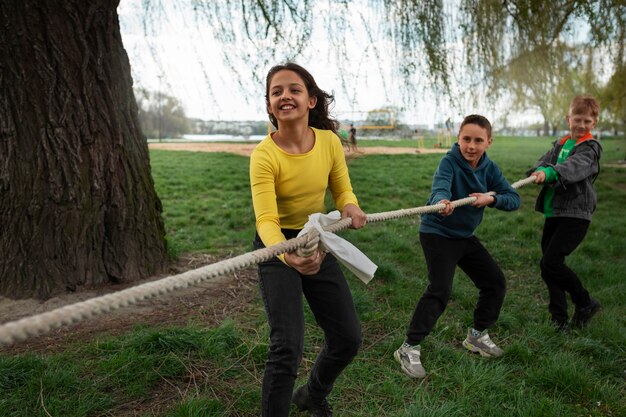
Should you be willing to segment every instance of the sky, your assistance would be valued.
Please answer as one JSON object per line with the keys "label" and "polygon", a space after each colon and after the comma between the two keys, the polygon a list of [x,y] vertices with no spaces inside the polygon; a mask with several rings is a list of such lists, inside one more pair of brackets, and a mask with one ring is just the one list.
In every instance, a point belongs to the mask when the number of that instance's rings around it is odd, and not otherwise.
{"label": "sky", "polygon": [[[128,54],[135,86],[173,96],[182,101],[187,117],[209,120],[267,120],[264,101],[264,78],[270,66],[250,68],[245,63],[237,66],[242,67],[239,77],[224,64],[222,52],[223,44],[214,39],[211,30],[195,23],[193,11],[179,9],[170,2],[161,2],[162,8],[155,9],[153,16],[157,23],[144,30],[145,12],[140,0],[121,0],[118,9],[123,43]],[[459,121],[463,115],[451,110],[445,103],[438,102],[428,88],[428,79],[422,80],[419,86],[404,86],[392,69],[395,60],[391,45],[377,44],[375,50],[366,42],[367,36],[359,20],[360,14],[376,13],[358,0],[350,4],[353,13],[345,19],[351,19],[353,35],[345,39],[345,47],[350,56],[348,62],[338,57],[322,31],[314,29],[311,45],[296,61],[311,72],[320,87],[335,96],[335,105],[332,111],[336,117],[357,119],[372,110],[387,106],[403,107],[401,121],[406,124],[432,126],[451,118]],[[402,97],[404,88],[419,88],[417,103],[409,106],[403,104]],[[467,115],[476,112],[488,115],[484,109],[473,109],[468,101],[465,105]],[[517,121],[526,121],[521,115],[517,115]],[[539,120],[532,113],[528,120]],[[454,44],[450,50],[454,53]]]}

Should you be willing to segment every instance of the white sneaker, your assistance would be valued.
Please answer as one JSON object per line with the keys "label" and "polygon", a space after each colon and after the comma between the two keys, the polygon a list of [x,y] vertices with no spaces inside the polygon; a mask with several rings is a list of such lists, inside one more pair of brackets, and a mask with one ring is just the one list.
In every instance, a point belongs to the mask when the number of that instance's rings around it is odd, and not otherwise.
{"label": "white sneaker", "polygon": [[409,376],[413,378],[425,378],[426,372],[421,363],[420,358],[420,345],[412,346],[405,342],[401,347],[394,352],[394,357],[400,364],[403,371]]}
{"label": "white sneaker", "polygon": [[466,339],[462,343],[465,348],[472,352],[480,353],[481,356],[486,357],[498,357],[503,355],[504,351],[492,342],[486,330],[482,332],[477,336],[472,335],[472,329],[470,328],[467,335]]}

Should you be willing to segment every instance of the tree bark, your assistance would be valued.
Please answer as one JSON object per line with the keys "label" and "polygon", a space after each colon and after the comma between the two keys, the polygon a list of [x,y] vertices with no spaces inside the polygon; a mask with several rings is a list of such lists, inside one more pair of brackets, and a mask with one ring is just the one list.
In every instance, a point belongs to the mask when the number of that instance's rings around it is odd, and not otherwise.
{"label": "tree bark", "polygon": [[154,189],[146,140],[140,129],[128,58],[123,47],[116,10],[119,0],[3,0],[0,4],[0,295],[12,298],[46,298],[60,291],[95,285],[136,280],[162,271],[168,263],[160,201]]}

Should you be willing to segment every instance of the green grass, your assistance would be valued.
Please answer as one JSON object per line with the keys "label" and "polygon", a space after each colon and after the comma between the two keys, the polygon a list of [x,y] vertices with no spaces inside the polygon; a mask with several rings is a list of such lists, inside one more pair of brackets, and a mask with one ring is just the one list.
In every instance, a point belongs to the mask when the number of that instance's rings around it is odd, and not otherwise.
{"label": "green grass", "polygon": [[[547,293],[538,271],[542,217],[532,209],[538,188],[530,185],[521,189],[523,208],[510,214],[488,209],[477,233],[504,270],[509,287],[500,319],[490,333],[507,353],[499,360],[490,360],[465,352],[460,343],[471,320],[477,291],[462,272],[457,272],[451,302],[430,336],[422,343],[422,358],[429,375],[422,381],[409,380],[399,369],[391,354],[401,343],[413,309],[428,281],[418,238],[416,218],[393,220],[342,233],[380,266],[374,280],[367,286],[347,273],[363,328],[364,342],[360,354],[338,380],[329,399],[339,416],[373,416],[626,416],[624,373],[626,366],[626,283],[626,244],[623,211],[626,204],[626,170],[607,166],[625,157],[625,139],[604,140],[603,169],[596,183],[600,201],[587,237],[567,262],[579,273],[592,294],[603,302],[603,309],[588,328],[561,335],[548,324]],[[197,324],[179,328],[138,327],[122,337],[101,337],[92,342],[73,345],[64,352],[53,354],[0,355],[0,416],[20,417],[55,416],[71,417],[132,415],[133,404],[143,404],[149,417],[258,416],[261,380],[268,343],[268,328],[259,298],[253,308],[233,315],[214,329]],[[170,252],[174,256],[189,252],[209,252],[226,257],[250,251],[255,224],[248,185],[248,158],[233,155],[153,151],[151,157],[157,190],[163,202]],[[423,205],[428,197],[432,175],[441,155],[372,155],[350,161],[352,183],[364,209],[371,213]],[[549,147],[550,138],[497,138],[488,153],[500,165],[510,182],[522,178],[526,169]],[[305,350],[298,383],[303,382],[324,339],[307,307]]]}
{"label": "green grass", "polygon": [[188,152],[153,151],[151,154],[153,175],[159,195],[163,202],[169,252],[172,257],[176,257],[183,253],[198,251],[218,253],[240,252],[243,248],[242,242],[252,240],[251,230],[254,230],[254,213],[252,208],[248,178],[248,159],[231,154],[207,154]]}

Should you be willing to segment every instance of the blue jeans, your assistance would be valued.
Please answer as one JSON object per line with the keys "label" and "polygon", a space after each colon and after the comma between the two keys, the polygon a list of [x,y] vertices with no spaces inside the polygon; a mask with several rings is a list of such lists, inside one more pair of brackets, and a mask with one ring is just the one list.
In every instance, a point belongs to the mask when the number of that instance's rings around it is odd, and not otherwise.
{"label": "blue jeans", "polygon": [[[307,383],[310,397],[314,399],[323,400],[331,391],[335,380],[356,355],[361,343],[361,329],[349,288],[337,261],[332,254],[327,253],[319,272],[312,276],[303,276],[294,269],[286,265],[277,258],[259,264],[260,288],[270,328],[270,344],[263,381],[262,396],[262,415],[266,417],[287,417],[289,413],[292,393],[297,375],[297,371],[302,358],[304,339],[304,327],[303,294],[306,299],[318,324],[324,331],[325,343],[313,366]],[[297,231],[282,230],[286,237],[291,238],[297,236]],[[257,236],[255,240],[255,249],[265,247]]]}
{"label": "blue jeans", "polygon": [[479,296],[473,317],[473,328],[482,331],[492,326],[497,320],[505,297],[506,285],[504,274],[486,249],[475,236],[467,238],[454,239],[427,233],[420,233],[420,240],[428,270],[429,285],[416,306],[407,333],[407,342],[412,345],[417,345],[431,332],[440,316],[444,311],[450,299],[455,271],[457,265],[466,273],[479,290]]}

